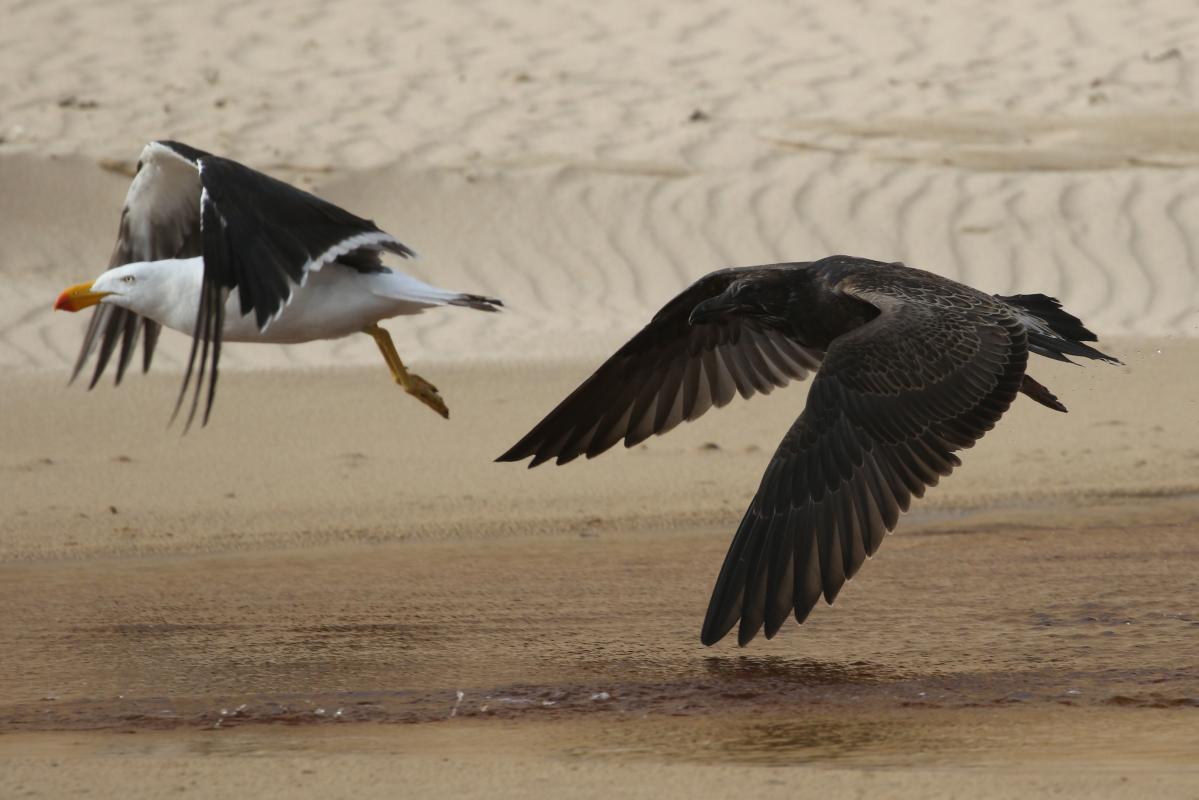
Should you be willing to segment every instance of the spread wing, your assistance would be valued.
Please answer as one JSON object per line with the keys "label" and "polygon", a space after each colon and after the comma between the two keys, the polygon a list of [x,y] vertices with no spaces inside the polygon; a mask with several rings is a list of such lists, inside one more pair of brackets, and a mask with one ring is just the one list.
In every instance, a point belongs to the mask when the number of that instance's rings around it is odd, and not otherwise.
{"label": "spread wing", "polygon": [[177,413],[187,392],[197,360],[200,364],[187,424],[193,420],[207,376],[208,388],[203,420],[206,424],[214,398],[226,299],[231,291],[237,290],[242,314],[254,314],[259,329],[264,329],[280,315],[292,296],[293,288],[304,283],[308,274],[334,261],[362,272],[383,271],[380,255],[384,250],[406,258],[416,254],[370,221],[354,215],[307,192],[225,158],[207,155],[198,160],[200,226],[204,266],[201,298],[187,370],[176,408]]}
{"label": "spread wing", "polygon": [[684,420],[694,420],[710,408],[725,406],[738,393],[747,398],[800,379],[818,367],[822,353],[799,346],[795,341],[752,319],[734,317],[707,324],[689,325],[690,312],[702,301],[720,295],[734,280],[757,268],[737,268],[718,271],[703,277],[667,303],[648,324],[497,461],[518,461],[531,456],[530,468],[555,457],[560,465],[583,455],[591,459],[623,440],[628,448],[653,435],[667,432]]}
{"label": "spread wing", "polygon": [[[201,256],[199,185],[196,162],[208,154],[185,145],[155,142],[144,148],[122,210],[116,246],[108,264],[109,269],[128,263]],[[74,381],[98,347],[99,352],[89,388],[94,387],[104,372],[113,354],[119,349],[115,381],[119,384],[135,354],[139,333],[143,336],[143,372],[149,368],[161,328],[158,323],[122,308],[107,303],[96,305],[71,377]]]}
{"label": "spread wing", "polygon": [[[381,254],[384,250],[407,258],[415,253],[375,225],[317,197],[247,167],[178,142],[158,141],[145,146],[122,212],[118,240],[109,268],[132,262],[203,256],[205,265],[200,307],[185,379],[176,406],[177,414],[191,382],[197,359],[200,363],[188,424],[193,420],[206,377],[208,389],[204,417],[206,423],[214,397],[225,302],[229,291],[238,291],[242,314],[254,313],[260,330],[276,319],[291,298],[294,286],[302,284],[308,273],[334,261],[362,272],[382,271]],[[101,303],[94,312],[71,379],[77,376],[98,347],[99,355],[91,383],[93,387],[119,346],[116,379],[119,384],[135,352],[139,331],[144,337],[143,369],[148,369],[161,326],[122,308]]]}
{"label": "spread wing", "polygon": [[872,321],[832,341],[810,390],[806,407],[780,444],[736,533],[717,580],[702,631],[703,644],[714,644],[739,622],[738,642],[744,646],[764,625],[767,638],[774,635],[790,612],[802,623],[822,594],[829,604],[896,523],[901,511],[960,463],[954,452],[970,446],[998,421],[1020,388],[1028,354],[1027,337],[1020,322],[1008,311],[964,293],[945,302],[933,294],[905,295],[882,288],[855,291],[851,286],[845,290],[877,306],[881,313]]}

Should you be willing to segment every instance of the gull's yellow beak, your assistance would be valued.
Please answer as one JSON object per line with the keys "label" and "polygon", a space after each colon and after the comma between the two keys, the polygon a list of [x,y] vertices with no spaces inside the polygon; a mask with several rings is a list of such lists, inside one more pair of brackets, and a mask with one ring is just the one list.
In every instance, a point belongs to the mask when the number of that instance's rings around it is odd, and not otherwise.
{"label": "gull's yellow beak", "polygon": [[94,292],[90,290],[94,282],[88,282],[69,287],[60,294],[55,303],[54,309],[76,312],[99,303],[103,297],[108,296],[111,292]]}

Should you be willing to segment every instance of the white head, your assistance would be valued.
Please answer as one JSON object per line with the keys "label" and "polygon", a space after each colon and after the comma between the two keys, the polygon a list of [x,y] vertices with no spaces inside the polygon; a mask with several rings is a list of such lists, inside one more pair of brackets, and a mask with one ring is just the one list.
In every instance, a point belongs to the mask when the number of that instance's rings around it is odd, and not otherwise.
{"label": "white head", "polygon": [[[69,287],[60,294],[54,306],[56,310],[78,311],[100,303],[114,304],[168,325],[167,317],[172,317],[182,310],[179,305],[198,304],[200,274],[202,270],[201,259],[169,260],[130,263],[108,270],[94,281]],[[191,261],[196,261],[195,269],[189,269]],[[194,308],[189,318],[194,320]]]}

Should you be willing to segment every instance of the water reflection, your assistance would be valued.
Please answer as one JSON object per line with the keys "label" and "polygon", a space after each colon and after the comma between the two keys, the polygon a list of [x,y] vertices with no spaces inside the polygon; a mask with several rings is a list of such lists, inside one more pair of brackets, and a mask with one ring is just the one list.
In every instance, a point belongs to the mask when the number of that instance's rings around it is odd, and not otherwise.
{"label": "water reflection", "polygon": [[812,659],[791,659],[775,656],[710,656],[703,661],[707,672],[719,681],[745,685],[755,685],[780,683],[808,686],[872,685],[899,678],[896,673],[879,665],[864,661],[847,662],[823,661]]}
{"label": "water reflection", "polygon": [[[115,729],[128,730],[230,728],[257,725],[302,726],[356,722],[423,723],[457,719],[562,719],[584,714],[603,719],[712,718],[714,727],[702,735],[721,741],[719,752],[732,754],[806,750],[818,747],[845,753],[888,734],[886,725],[878,721],[865,725],[843,721],[915,709],[1085,706],[1163,708],[1199,706],[1193,671],[1144,667],[1134,670],[1060,671],[1047,668],[939,674],[903,673],[875,663],[742,655],[711,656],[672,668],[634,670],[606,668],[586,683],[520,683],[397,691],[215,692],[193,696],[153,694],[65,700],[52,695],[37,701],[0,706],[0,733],[15,730]],[[687,748],[704,750],[702,743],[690,742]],[[701,719],[694,730],[706,731]]]}

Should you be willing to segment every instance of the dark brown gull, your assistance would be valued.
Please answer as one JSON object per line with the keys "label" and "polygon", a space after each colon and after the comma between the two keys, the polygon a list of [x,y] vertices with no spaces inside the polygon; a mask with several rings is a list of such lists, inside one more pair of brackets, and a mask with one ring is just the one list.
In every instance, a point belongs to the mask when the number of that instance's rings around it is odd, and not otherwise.
{"label": "dark brown gull", "polygon": [[566,463],[580,456],[595,457],[622,440],[628,448],[741,396],[768,392],[815,371],[805,408],[779,445],[739,526],[716,581],[700,639],[710,646],[738,625],[738,642],[745,646],[764,626],[767,639],[774,636],[790,613],[802,624],[822,595],[830,604],[916,498],[961,464],[954,452],[969,447],[992,428],[1020,392],[1053,410],[1067,411],[1054,395],[1025,372],[1029,352],[1068,362],[1070,356],[1119,362],[1087,344],[1097,338],[1053,298],[1041,294],[995,296],[923,270],[847,256],[833,256],[818,261],[721,270],[702,277],[665,305],[654,318],[499,460]]}

